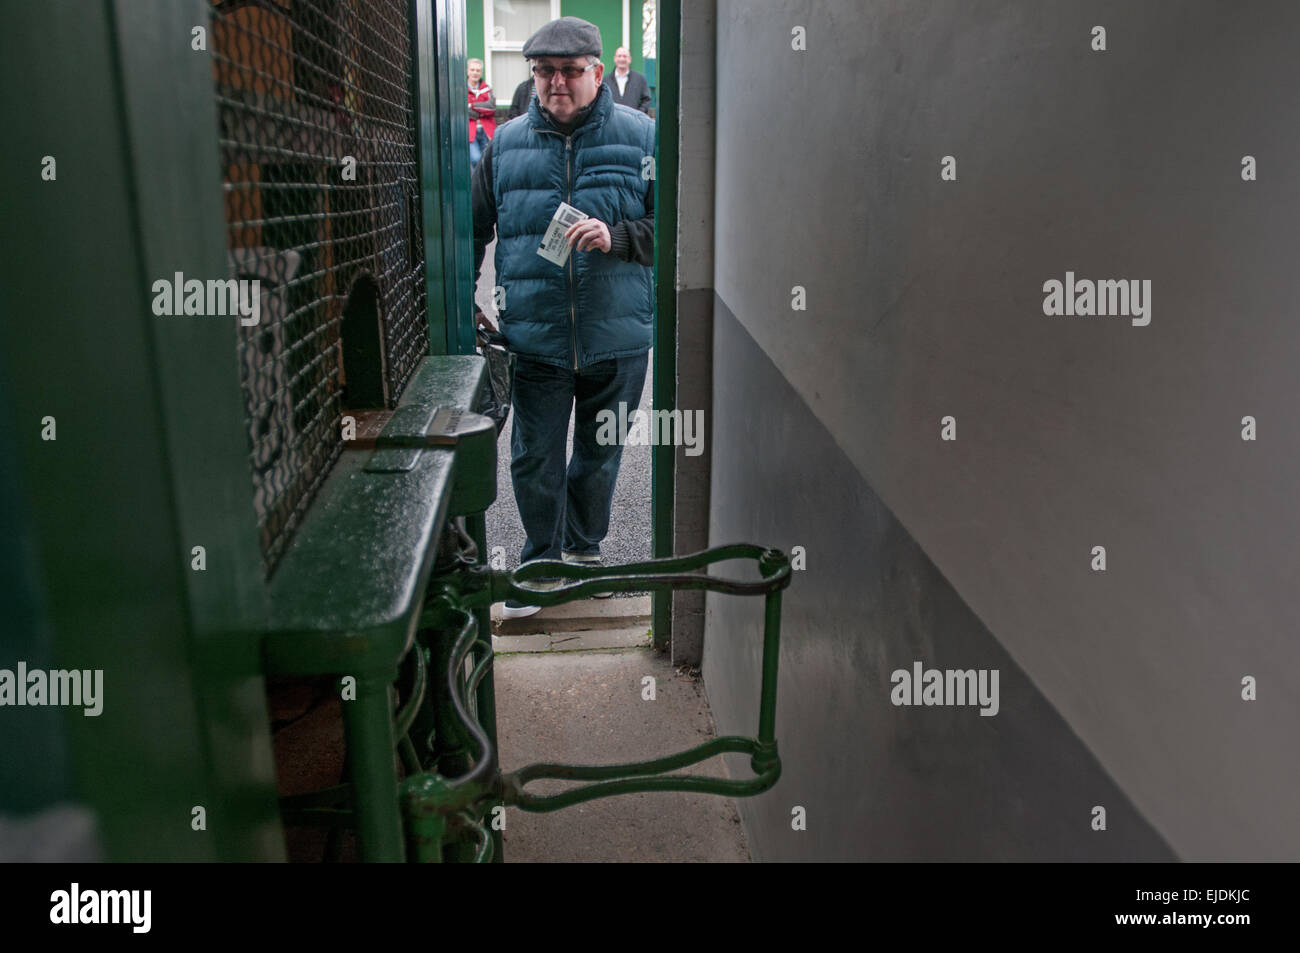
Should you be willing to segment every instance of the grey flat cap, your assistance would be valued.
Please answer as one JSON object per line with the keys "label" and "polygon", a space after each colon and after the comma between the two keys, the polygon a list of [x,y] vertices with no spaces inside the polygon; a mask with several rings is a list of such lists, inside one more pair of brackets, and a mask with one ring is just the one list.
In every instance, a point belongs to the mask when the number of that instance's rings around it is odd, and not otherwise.
{"label": "grey flat cap", "polygon": [[565,16],[541,26],[525,43],[521,51],[526,59],[545,56],[564,57],[573,57],[589,55],[600,56],[602,51],[600,31],[595,25],[583,19],[571,16]]}

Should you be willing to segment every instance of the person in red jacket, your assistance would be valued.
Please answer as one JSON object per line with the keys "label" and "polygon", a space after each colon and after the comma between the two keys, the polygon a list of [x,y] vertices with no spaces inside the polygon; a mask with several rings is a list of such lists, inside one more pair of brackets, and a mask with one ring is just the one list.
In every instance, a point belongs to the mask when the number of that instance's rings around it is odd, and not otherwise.
{"label": "person in red jacket", "polygon": [[470,144],[471,168],[477,165],[484,149],[495,133],[495,102],[490,85],[482,81],[484,65],[480,59],[470,59],[467,64],[468,72],[468,101],[470,113],[468,135]]}

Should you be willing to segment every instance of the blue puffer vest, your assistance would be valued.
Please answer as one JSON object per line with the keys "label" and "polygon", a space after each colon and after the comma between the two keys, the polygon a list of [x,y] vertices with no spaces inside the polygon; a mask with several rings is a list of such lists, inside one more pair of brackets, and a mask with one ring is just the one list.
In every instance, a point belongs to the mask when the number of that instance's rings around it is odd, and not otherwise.
{"label": "blue puffer vest", "polygon": [[526,114],[498,128],[492,144],[492,176],[497,215],[496,281],[505,291],[505,307],[500,311],[501,329],[513,351],[523,356],[576,370],[606,359],[643,353],[651,344],[653,312],[652,268],[599,251],[572,251],[563,269],[536,254],[549,222],[562,200],[609,225],[647,216],[647,198],[654,181],[643,176],[643,159],[654,154],[654,121],[641,112],[613,102],[609,89],[602,83],[587,121],[566,137],[545,119],[534,96]]}

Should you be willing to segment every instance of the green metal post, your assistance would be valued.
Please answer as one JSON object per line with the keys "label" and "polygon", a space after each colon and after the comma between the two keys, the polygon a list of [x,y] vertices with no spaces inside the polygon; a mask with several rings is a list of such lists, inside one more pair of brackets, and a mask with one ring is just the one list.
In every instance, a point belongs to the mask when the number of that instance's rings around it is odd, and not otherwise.
{"label": "green metal post", "polygon": [[393,674],[389,676],[369,674],[357,675],[356,698],[344,703],[344,724],[356,813],[357,833],[363,861],[400,862],[403,858],[403,842],[394,759],[391,690]]}
{"label": "green metal post", "polygon": [[472,213],[470,199],[467,130],[466,17],[464,0],[412,0],[414,8],[422,206],[426,280],[431,354],[474,354]]}
{"label": "green metal post", "polygon": [[447,354],[449,337],[447,303],[449,282],[455,283],[454,273],[448,273],[444,252],[443,155],[442,138],[449,132],[439,120],[438,103],[438,65],[437,46],[443,25],[436,20],[433,0],[411,0],[414,14],[414,48],[416,57],[416,110],[418,129],[420,183],[424,243],[426,302],[431,354]]}
{"label": "green metal post", "polygon": [[[679,161],[680,42],[681,0],[660,0],[658,11],[657,67],[658,71],[657,154],[655,166],[655,261],[656,315],[654,335],[653,409],[669,410],[676,407],[676,353],[677,325],[675,277],[676,270],[677,192]],[[665,558],[672,555],[674,547],[675,446],[659,444],[652,448],[652,557]],[[656,590],[652,595],[653,645],[664,649],[671,641],[672,593],[668,590]]]}
{"label": "green metal post", "polygon": [[474,354],[472,213],[470,194],[470,172],[467,132],[467,108],[468,96],[465,0],[429,0],[436,12],[437,27],[435,63],[441,200],[444,211],[440,236],[446,278],[443,289],[446,314],[446,354]]}
{"label": "green metal post", "polygon": [[418,863],[441,863],[443,859],[443,848],[447,825],[446,817],[438,809],[439,797],[445,793],[445,782],[435,775],[425,774],[406,778],[401,787],[401,797],[405,816],[410,858]]}

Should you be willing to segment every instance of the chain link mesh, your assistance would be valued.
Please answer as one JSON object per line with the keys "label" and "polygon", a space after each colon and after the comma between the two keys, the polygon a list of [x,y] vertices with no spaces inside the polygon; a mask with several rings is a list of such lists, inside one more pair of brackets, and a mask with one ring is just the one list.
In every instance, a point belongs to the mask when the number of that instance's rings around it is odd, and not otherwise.
{"label": "chain link mesh", "polygon": [[427,345],[412,49],[409,0],[212,0],[211,34],[227,229],[228,265],[233,278],[260,280],[260,323],[240,329],[238,346],[251,450],[255,506],[266,573],[273,569],[342,448],[341,418],[346,407],[383,404],[392,407]]}

